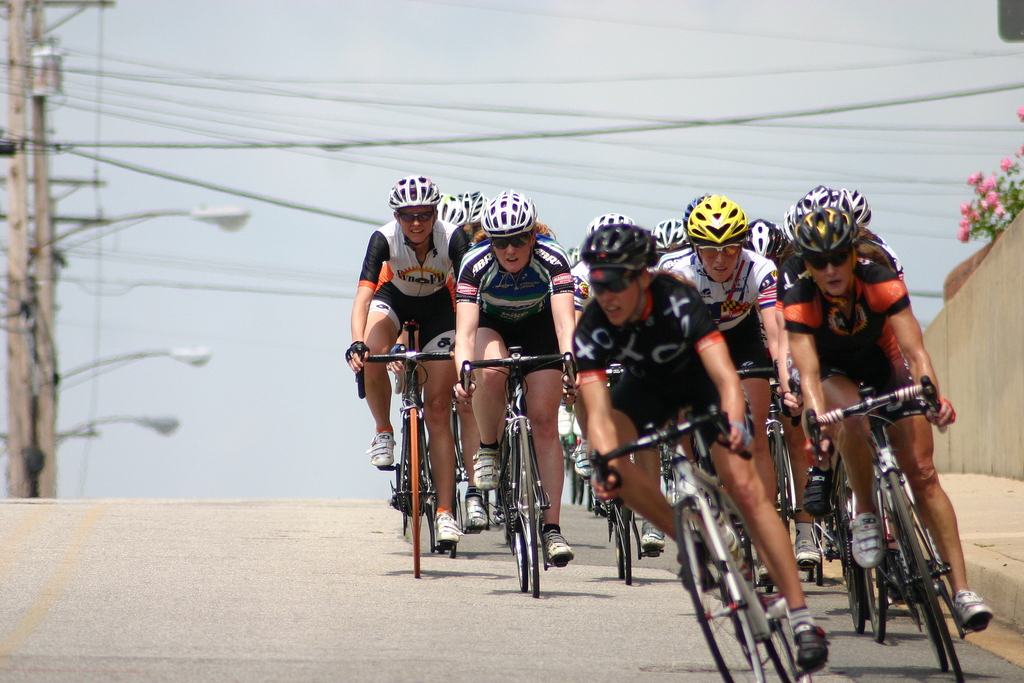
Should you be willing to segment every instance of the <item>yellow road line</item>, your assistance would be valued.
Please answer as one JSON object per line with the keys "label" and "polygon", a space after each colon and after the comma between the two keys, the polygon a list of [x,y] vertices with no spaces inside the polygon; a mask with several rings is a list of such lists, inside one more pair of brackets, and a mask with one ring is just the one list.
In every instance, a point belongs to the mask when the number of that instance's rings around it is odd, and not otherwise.
{"label": "yellow road line", "polygon": [[22,642],[32,634],[44,620],[49,610],[55,603],[74,574],[89,536],[100,515],[111,505],[105,504],[93,507],[79,523],[53,575],[33,604],[29,607],[12,633],[0,643],[0,671],[4,670],[10,663],[12,655]]}
{"label": "yellow road line", "polygon": [[47,505],[45,506],[32,506],[37,508],[19,520],[0,544],[0,585],[4,582],[8,573],[23,550],[29,535],[44,519],[52,513],[54,506]]}

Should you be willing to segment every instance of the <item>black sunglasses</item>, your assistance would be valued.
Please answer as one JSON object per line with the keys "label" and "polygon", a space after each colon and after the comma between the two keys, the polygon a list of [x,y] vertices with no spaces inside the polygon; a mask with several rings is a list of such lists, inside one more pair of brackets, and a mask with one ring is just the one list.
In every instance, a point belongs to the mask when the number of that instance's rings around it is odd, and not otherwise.
{"label": "black sunglasses", "polygon": [[595,295],[600,295],[608,291],[614,293],[619,293],[625,290],[632,283],[632,278],[624,276],[620,279],[607,283],[592,283],[591,286]]}
{"label": "black sunglasses", "polygon": [[399,218],[404,222],[411,223],[416,221],[421,222],[428,222],[433,216],[434,210],[418,213],[411,213],[397,212]]}
{"label": "black sunglasses", "polygon": [[813,256],[806,257],[805,260],[812,269],[819,270],[825,269],[828,265],[839,266],[847,262],[851,254],[851,250],[844,250],[846,251],[836,252],[829,255]]}
{"label": "black sunglasses", "polygon": [[511,245],[512,247],[517,248],[521,247],[528,243],[530,238],[530,233],[524,233],[507,238],[496,237],[491,239],[491,243],[494,249],[502,250]]}

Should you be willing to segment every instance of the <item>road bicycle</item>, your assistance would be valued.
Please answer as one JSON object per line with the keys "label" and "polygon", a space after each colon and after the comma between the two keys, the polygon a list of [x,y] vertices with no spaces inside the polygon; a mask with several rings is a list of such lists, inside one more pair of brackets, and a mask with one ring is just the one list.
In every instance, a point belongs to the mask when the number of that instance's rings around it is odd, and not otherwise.
{"label": "road bicycle", "polygon": [[[719,673],[727,683],[738,681],[810,681],[810,675],[798,669],[794,660],[784,600],[780,598],[766,607],[749,578],[748,559],[740,546],[743,524],[741,515],[714,472],[708,435],[728,434],[728,421],[719,411],[702,416],[687,416],[683,421],[652,433],[595,459],[595,469],[612,490],[618,474],[608,468],[608,460],[668,444],[673,452],[671,467],[675,495],[674,514],[682,584],[692,600],[697,620]],[[677,445],[686,436],[690,437],[695,465]]]}
{"label": "road bicycle", "polygon": [[469,390],[473,370],[479,368],[505,368],[508,372],[506,387],[506,413],[505,424],[500,440],[498,504],[501,508],[507,543],[514,555],[520,590],[540,598],[540,569],[548,570],[547,558],[543,550],[543,537],[544,511],[551,507],[541,483],[526,402],[526,375],[531,371],[560,365],[568,378],[566,384],[571,387],[575,381],[575,365],[572,354],[529,356],[521,354],[521,347],[511,346],[508,358],[465,361],[460,371],[460,379],[465,389]]}
{"label": "road bicycle", "polygon": [[[411,531],[413,554],[414,578],[421,578],[421,515],[427,519],[430,552],[449,553],[453,559],[456,555],[456,544],[436,542],[434,525],[437,509],[437,503],[427,448],[427,436],[423,412],[422,387],[425,381],[427,371],[423,364],[432,361],[452,361],[450,352],[421,352],[416,350],[418,326],[415,322],[408,322],[403,326],[409,346],[397,343],[388,354],[371,354],[364,357],[364,363],[403,363],[401,377],[402,414],[401,445],[395,466],[383,469],[395,471],[395,481],[392,487],[391,505],[403,514],[403,536]],[[358,396],[365,399],[363,374],[361,370],[357,375]]]}
{"label": "road bicycle", "polygon": [[[884,642],[889,592],[894,591],[918,626],[926,632],[941,671],[952,671],[957,681],[962,682],[964,677],[940,604],[953,616],[959,636],[964,637],[962,625],[956,622],[948,585],[949,565],[943,561],[931,536],[922,523],[911,489],[898,465],[887,431],[892,422],[878,412],[883,408],[922,398],[934,411],[938,409],[937,392],[928,377],[922,377],[921,383],[876,396],[870,387],[861,387],[861,402],[852,406],[832,410],[819,415],[809,410],[805,419],[808,436],[815,445],[820,443],[820,426],[837,423],[852,415],[867,415],[873,450],[873,493],[877,511],[881,518],[888,546],[883,562],[873,570],[862,570],[850,557],[848,563],[861,572],[853,571],[848,587],[855,625],[859,619],[870,619],[875,640]],[[840,516],[852,520],[852,502],[847,502],[851,507]],[[851,495],[842,497],[840,502],[853,500]]]}

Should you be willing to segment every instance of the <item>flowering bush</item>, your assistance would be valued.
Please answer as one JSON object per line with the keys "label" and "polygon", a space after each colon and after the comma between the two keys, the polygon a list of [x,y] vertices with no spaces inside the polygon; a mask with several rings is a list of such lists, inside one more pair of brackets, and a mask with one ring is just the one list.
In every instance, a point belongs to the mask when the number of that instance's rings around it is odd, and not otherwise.
{"label": "flowering bush", "polygon": [[[958,240],[965,242],[972,238],[986,238],[992,241],[1005,229],[1024,208],[1024,184],[1020,177],[1022,169],[1020,158],[1024,157],[1024,146],[1013,155],[1018,159],[1007,157],[1000,162],[1001,175],[994,174],[986,178],[981,171],[972,175],[967,179],[967,184],[975,188],[975,196],[972,201],[962,203],[960,208],[962,219],[959,223]],[[1024,123],[1024,105],[1017,110],[1018,118]]]}

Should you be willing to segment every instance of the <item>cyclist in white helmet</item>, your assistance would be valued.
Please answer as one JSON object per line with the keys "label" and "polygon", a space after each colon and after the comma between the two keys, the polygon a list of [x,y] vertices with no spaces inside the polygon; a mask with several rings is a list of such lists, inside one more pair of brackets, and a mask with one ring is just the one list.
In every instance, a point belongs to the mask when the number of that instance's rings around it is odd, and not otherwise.
{"label": "cyclist in white helmet", "polygon": [[[508,357],[508,346],[520,346],[524,355],[571,354],[574,326],[572,284],[567,254],[555,240],[544,234],[547,228],[538,222],[534,202],[511,189],[490,201],[483,214],[483,227],[488,237],[474,246],[463,259],[456,288],[457,323],[455,357],[458,368],[466,361]],[[575,555],[562,535],[559,520],[564,475],[563,460],[556,415],[563,396],[561,369],[538,369],[526,375],[528,399],[527,406],[536,452],[540,479],[551,506],[544,512],[543,539],[549,564],[564,567]],[[458,383],[455,388],[457,400],[472,401],[481,439],[474,466],[479,488],[490,490],[498,484],[498,442],[505,411],[505,373],[499,369],[477,369],[469,393]]]}
{"label": "cyclist in white helmet", "polygon": [[662,221],[655,226],[653,232],[659,257],[663,258],[670,254],[674,255],[681,250],[690,251],[690,246],[687,238],[685,221],[678,218],[673,218]]}
{"label": "cyclist in white helmet", "polygon": [[[409,319],[419,323],[421,351],[449,350],[454,342],[455,312],[449,283],[469,247],[467,235],[452,224],[438,220],[437,206],[442,198],[432,180],[423,176],[410,176],[399,180],[391,191],[389,201],[395,219],[374,231],[369,242],[352,311],[351,321],[352,343],[345,356],[353,372],[364,371],[366,400],[376,423],[377,433],[368,451],[372,465],[385,470],[393,465],[395,440],[390,411],[391,391],[384,366],[376,363],[363,364],[363,355],[388,353]],[[450,428],[451,387],[456,378],[455,363],[438,361],[431,364],[424,387],[424,414],[429,434],[429,452],[437,493],[436,538],[439,544],[456,545],[462,533],[452,511],[454,483],[454,439]]]}

